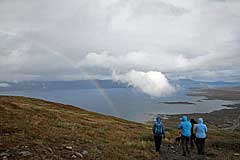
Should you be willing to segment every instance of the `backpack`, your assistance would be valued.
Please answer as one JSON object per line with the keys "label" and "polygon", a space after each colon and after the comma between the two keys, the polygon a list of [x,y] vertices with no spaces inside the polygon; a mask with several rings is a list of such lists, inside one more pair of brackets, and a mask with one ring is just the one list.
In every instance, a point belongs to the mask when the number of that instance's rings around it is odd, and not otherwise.
{"label": "backpack", "polygon": [[155,135],[162,135],[163,133],[163,127],[161,123],[156,123],[155,130]]}

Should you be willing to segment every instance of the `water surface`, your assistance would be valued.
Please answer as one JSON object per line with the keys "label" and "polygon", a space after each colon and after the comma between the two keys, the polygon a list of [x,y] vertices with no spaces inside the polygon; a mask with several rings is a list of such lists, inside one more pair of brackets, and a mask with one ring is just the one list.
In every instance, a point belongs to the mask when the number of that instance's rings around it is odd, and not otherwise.
{"label": "water surface", "polygon": [[[43,99],[81,107],[81,108],[100,113],[111,115],[130,120],[139,122],[143,122],[151,119],[153,114],[166,114],[199,113],[204,113],[225,108],[221,105],[232,104],[237,103],[232,101],[214,100],[201,100],[205,97],[191,97],[185,95],[188,90],[181,90],[175,94],[170,96],[155,98],[149,96],[141,93],[131,88],[114,88],[110,89],[105,89],[100,91],[96,89],[91,89],[51,90],[40,90],[18,91],[14,91],[0,92],[1,95],[17,95],[30,97]],[[195,105],[187,104],[170,104],[158,103],[161,102],[177,102],[180,101],[185,101],[195,103]]]}

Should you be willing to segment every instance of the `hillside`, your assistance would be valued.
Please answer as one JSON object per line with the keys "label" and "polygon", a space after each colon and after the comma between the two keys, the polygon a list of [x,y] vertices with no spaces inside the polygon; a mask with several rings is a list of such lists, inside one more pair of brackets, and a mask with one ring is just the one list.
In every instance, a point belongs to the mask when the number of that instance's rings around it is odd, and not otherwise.
{"label": "hillside", "polygon": [[83,110],[73,106],[50,102],[42,100],[22,97],[0,96],[0,158],[5,159],[83,159],[105,159],[128,159],[132,160],[137,159],[150,160],[159,159],[226,159],[227,156],[230,159],[237,159],[240,157],[234,153],[239,153],[239,140],[240,136],[239,127],[234,120],[235,128],[231,128],[231,123],[236,116],[239,115],[239,107],[236,111],[228,110],[224,113],[229,116],[228,122],[229,128],[225,130],[220,129],[216,124],[223,123],[221,119],[225,115],[220,112],[204,115],[210,128],[206,151],[207,153],[205,157],[197,156],[195,150],[192,151],[192,155],[186,158],[182,157],[180,150],[174,143],[174,139],[176,136],[176,126],[179,120],[180,115],[170,117],[169,119],[164,120],[166,127],[167,133],[162,152],[160,155],[154,152],[151,130],[151,124],[143,124],[132,122],[117,118],[103,115]]}

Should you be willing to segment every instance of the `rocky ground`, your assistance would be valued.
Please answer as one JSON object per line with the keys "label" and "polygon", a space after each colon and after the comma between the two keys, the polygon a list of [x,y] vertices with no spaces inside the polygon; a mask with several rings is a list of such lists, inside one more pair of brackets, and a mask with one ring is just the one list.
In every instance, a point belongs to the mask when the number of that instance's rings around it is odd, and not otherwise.
{"label": "rocky ground", "polygon": [[[240,104],[235,104],[237,105],[228,105],[233,109],[224,109],[219,111],[215,111],[211,113],[201,114],[191,114],[187,115],[189,119],[193,117],[196,121],[199,117],[203,117],[209,129],[207,136],[206,145],[206,156],[204,157],[200,157],[196,156],[196,149],[194,150],[192,155],[190,159],[199,159],[197,158],[204,159],[240,159],[239,152],[240,154],[240,127],[239,123],[240,121]],[[175,115],[173,116],[168,116],[168,118],[163,120],[167,128],[170,139],[170,144],[174,144],[174,132],[176,132],[176,125],[179,121],[182,115]]]}
{"label": "rocky ground", "polygon": [[85,159],[89,160],[92,159],[128,159],[132,160],[137,159],[147,160],[162,159],[174,159],[178,160],[185,159],[240,159],[240,129],[239,125],[240,105],[234,105],[235,109],[228,109],[214,112],[207,114],[193,114],[187,116],[196,118],[201,116],[205,119],[209,129],[205,156],[198,156],[195,149],[191,150],[191,154],[186,157],[181,156],[181,149],[175,143],[175,138],[177,135],[177,131],[176,127],[179,122],[180,115],[171,116],[163,120],[166,126],[166,138],[163,143],[162,150],[160,154],[154,152],[153,139],[151,131],[151,122],[144,124],[137,123],[117,118],[83,110],[73,106],[50,102],[42,100],[22,97],[4,96],[0,96],[0,159],[8,160],[15,159]]}

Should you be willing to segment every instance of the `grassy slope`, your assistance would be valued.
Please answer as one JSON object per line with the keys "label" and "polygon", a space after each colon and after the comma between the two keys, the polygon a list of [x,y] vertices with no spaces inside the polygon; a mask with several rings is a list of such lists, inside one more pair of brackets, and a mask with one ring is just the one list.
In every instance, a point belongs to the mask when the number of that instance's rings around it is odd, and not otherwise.
{"label": "grassy slope", "polygon": [[[1,140],[0,149],[2,151],[7,149],[12,150],[14,157],[22,158],[18,156],[18,150],[23,146],[28,146],[28,150],[34,153],[35,159],[38,157],[45,159],[44,152],[49,156],[61,157],[65,159],[70,159],[73,153],[63,148],[66,146],[72,146],[74,151],[80,152],[84,150],[88,151],[88,153],[85,157],[85,159],[94,159],[98,157],[101,159],[113,159],[117,158],[122,159],[154,159],[156,155],[150,153],[149,148],[150,143],[147,143],[141,140],[144,135],[150,135],[150,131],[145,125],[131,122],[124,120],[91,112],[86,111],[72,106],[54,103],[35,99],[20,97],[10,97],[2,96],[0,99],[0,142]],[[49,153],[52,148],[53,154]]]}
{"label": "grassy slope", "polygon": [[[9,159],[71,159],[75,152],[81,152],[85,150],[89,152],[82,159],[146,159],[159,159],[159,155],[151,151],[153,147],[151,128],[151,124],[147,125],[132,122],[83,110],[76,107],[29,98],[19,97],[0,96],[0,153],[5,152],[10,154]],[[221,124],[221,118],[218,120],[219,112],[216,113],[200,115],[208,119],[207,123],[210,128],[208,143],[208,155],[204,158],[212,159],[227,159],[225,158],[235,159],[240,157],[232,156],[234,152],[239,152],[239,148],[230,148],[225,146],[228,145],[232,146],[235,142],[239,145],[238,141],[240,137],[238,128],[234,130],[219,130],[218,123]],[[184,159],[179,155],[181,154],[173,143],[177,133],[176,128],[180,115],[174,116],[169,119],[164,121],[167,127],[167,138],[164,142],[163,152],[160,158],[167,159]],[[29,151],[33,154],[25,157],[21,155],[21,151]],[[229,118],[229,121],[240,113],[234,111]],[[198,157],[193,154],[191,159],[201,159],[205,157]],[[66,146],[71,146],[73,149],[66,149]],[[218,143],[225,139],[223,144]],[[198,115],[191,115],[194,116],[200,116]]]}

